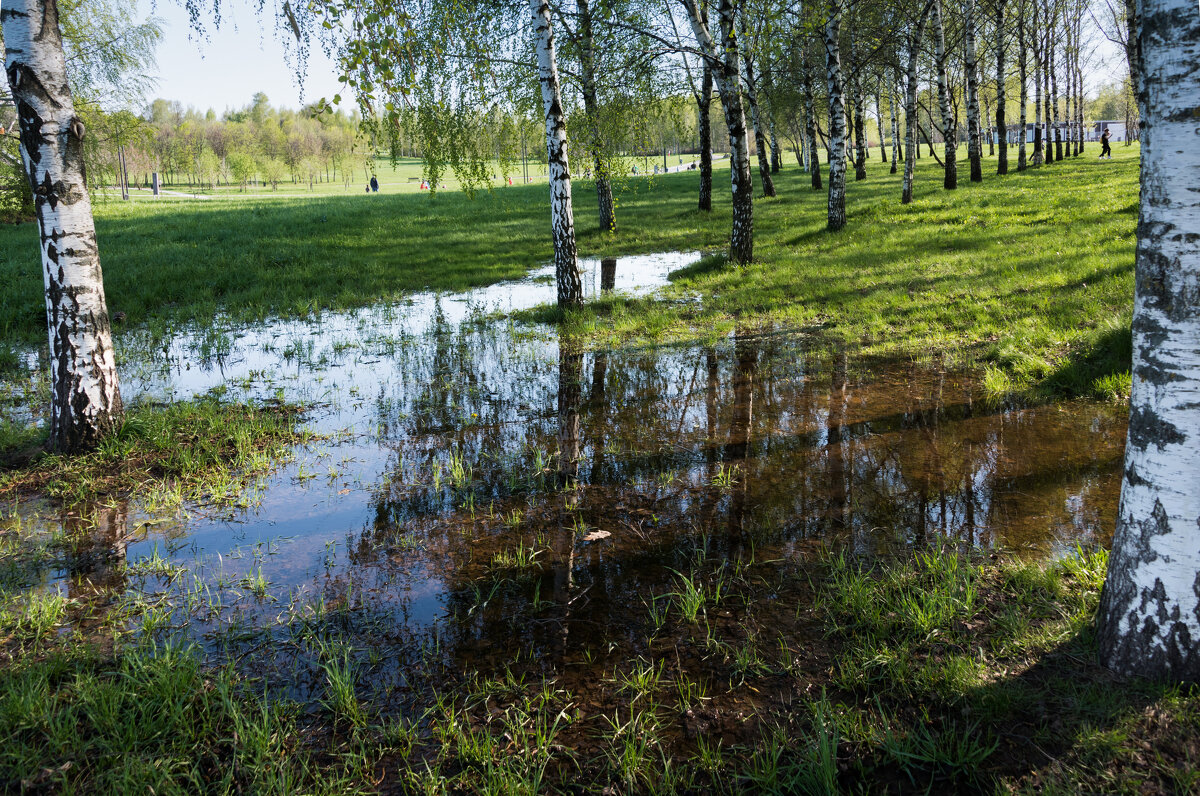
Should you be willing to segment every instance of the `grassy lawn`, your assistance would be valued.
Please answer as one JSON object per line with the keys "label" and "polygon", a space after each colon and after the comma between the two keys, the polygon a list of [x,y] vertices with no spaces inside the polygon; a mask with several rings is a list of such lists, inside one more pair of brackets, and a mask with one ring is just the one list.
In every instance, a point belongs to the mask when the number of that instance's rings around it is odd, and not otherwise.
{"label": "grassy lawn", "polygon": [[[236,406],[212,396],[168,407],[138,407],[100,451],[73,459],[27,456],[0,477],[6,524],[0,534],[0,791],[111,793],[812,793],[1187,793],[1200,787],[1200,691],[1117,679],[1097,665],[1093,621],[1106,566],[1104,551],[1083,550],[1045,563],[931,547],[892,558],[859,560],[842,551],[768,560],[765,545],[737,557],[700,546],[670,587],[637,605],[625,634],[639,653],[605,660],[601,642],[577,648],[588,659],[482,658],[447,666],[452,647],[422,647],[412,705],[390,710],[362,686],[371,650],[354,649],[346,629],[367,618],[363,605],[321,596],[320,610],[279,619],[312,656],[312,700],[271,690],[252,662],[213,667],[185,629],[189,618],[220,610],[199,580],[182,609],[166,596],[177,571],[156,556],[126,560],[124,539],[100,539],[128,493],[238,505],[253,478],[273,468],[302,439],[294,406]],[[730,213],[725,189],[711,215],[695,211],[695,172],[621,182],[617,234],[598,229],[591,183],[576,184],[576,219],[585,256],[694,248],[714,252],[654,297],[604,299],[565,317],[549,306],[527,315],[561,322],[599,346],[718,338],[735,327],[805,327],[870,354],[931,357],[982,367],[991,391],[1120,397],[1127,391],[1138,150],[1118,147],[1111,163],[1088,156],[1000,179],[987,158],[984,183],[944,193],[933,158],[921,159],[914,204],[899,205],[899,179],[873,160],[868,181],[848,185],[849,228],[833,235],[824,230],[824,198],[794,166],[776,176],[780,198],[756,202],[757,262],[737,271],[724,262]],[[518,277],[550,256],[545,184],[500,189],[468,200],[451,192],[97,204],[97,223],[111,310],[157,330],[226,313],[241,321],[368,305],[426,288],[450,290]],[[36,234],[28,225],[0,229],[0,329],[7,344],[39,343],[45,333]],[[22,525],[17,501],[32,490],[64,501],[106,498],[87,534],[43,533]],[[0,450],[33,451],[40,432],[0,425]],[[533,580],[542,566],[524,550],[502,566],[505,578]],[[239,604],[267,606],[267,584],[245,581]],[[38,580],[48,571],[89,573],[59,591]],[[0,343],[0,370],[20,368]]]}
{"label": "grassy lawn", "polygon": [[291,455],[293,447],[310,437],[297,429],[300,408],[284,404],[253,405],[223,402],[212,395],[164,406],[140,405],[130,408],[119,431],[104,439],[96,450],[81,455],[67,456],[40,452],[47,429],[0,427],[0,500],[17,500],[24,495],[41,494],[69,504],[122,497],[135,493],[147,503],[194,501],[217,502],[236,500],[242,485],[254,476],[272,469]]}
{"label": "grassy lawn", "polygon": [[[376,175],[382,194],[419,193],[424,174],[424,162],[421,158],[401,157],[395,162],[386,157],[377,157],[369,166],[361,164],[348,172],[333,172],[327,182],[314,181],[311,186],[305,179],[294,183],[289,179],[273,187],[268,184],[254,183],[243,189],[240,185],[220,185],[202,188],[187,182],[163,183],[164,196],[173,198],[177,194],[202,197],[257,198],[269,197],[286,198],[360,194],[365,192],[371,174]],[[519,160],[508,166],[508,177],[518,186],[528,172],[529,182],[545,184],[547,180],[545,165],[530,161],[523,165]],[[641,174],[651,173],[664,162],[660,154],[646,157],[626,157],[619,159],[627,173],[636,167]],[[490,169],[494,177],[491,183],[494,188],[506,187],[505,168],[499,161],[491,161]],[[440,181],[439,189],[458,191],[462,184],[448,168]],[[698,156],[668,154],[667,167],[675,167],[698,160]],[[155,200],[151,192],[140,183],[132,187],[134,200]],[[102,197],[110,200],[119,197],[120,191],[111,185],[99,190]],[[716,168],[727,167],[727,155],[717,154]]]}
{"label": "grassy lawn", "polygon": [[[718,335],[740,325],[820,326],[825,334],[872,353],[927,356],[947,353],[989,367],[989,384],[1001,392],[1034,384],[1051,393],[1109,395],[1127,390],[1137,198],[1137,149],[1119,149],[1118,159],[1099,163],[1092,155],[1000,179],[987,170],[982,186],[961,181],[957,192],[942,191],[937,167],[929,157],[921,160],[914,203],[900,206],[898,175],[888,175],[878,161],[870,163],[868,181],[848,185],[848,227],[832,235],[824,229],[825,193],[808,189],[805,176],[792,169],[778,181],[779,198],[758,200],[755,207],[756,262],[744,270],[730,269],[719,256],[679,275],[673,290],[653,299],[605,301],[571,319],[582,330],[607,340],[685,338],[698,334]],[[628,228],[655,210],[652,195],[625,203],[626,230],[617,240],[641,243],[647,233]],[[667,217],[680,226],[695,223],[696,212],[683,206]],[[719,210],[713,220],[722,231],[727,217]],[[702,301],[678,301],[693,295]]]}
{"label": "grassy lawn", "polygon": [[[604,346],[625,340],[682,340],[722,335],[735,324],[817,326],[847,343],[879,353],[963,356],[989,368],[989,382],[1000,392],[1036,384],[1052,394],[1121,394],[1127,381],[1137,196],[1137,147],[1118,147],[1114,161],[1098,162],[1092,155],[998,179],[985,158],[985,182],[945,193],[934,160],[919,160],[915,202],[901,207],[899,177],[872,160],[867,181],[848,184],[849,227],[833,235],[824,230],[825,193],[810,190],[807,176],[792,166],[776,176],[780,197],[755,203],[756,263],[741,271],[726,267],[718,255],[679,277],[673,289],[656,298],[603,300],[569,320]],[[426,288],[453,290],[518,277],[550,256],[545,185],[506,187],[468,199],[456,193],[298,198],[284,202],[254,199],[98,204],[97,225],[111,311],[125,311],[129,324],[206,321],[222,310],[241,320],[367,305]],[[618,187],[619,230],[614,236],[599,230],[590,182],[577,181],[575,199],[581,254],[592,255],[695,248],[720,252],[728,240],[729,208],[725,190],[718,191],[713,213],[694,210],[697,175],[690,173],[624,180]],[[35,233],[28,225],[0,228],[0,276],[9,287],[0,298],[0,332],[9,340],[41,341],[44,319]],[[724,188],[727,172],[717,171],[718,188]]]}
{"label": "grassy lawn", "polygon": [[[333,642],[322,647],[323,695],[316,711],[260,689],[253,678],[228,668],[205,669],[194,648],[128,635],[125,623],[154,619],[155,605],[128,601],[116,607],[90,605],[87,593],[14,596],[0,589],[0,733],[0,788],[71,792],[350,793],[386,789],[419,793],[661,792],[666,793],[1186,793],[1199,785],[1200,700],[1194,690],[1118,681],[1096,665],[1092,623],[1106,556],[1081,553],[1045,565],[973,558],[937,550],[868,567],[835,554],[801,571],[775,571],[767,561],[735,574],[687,581],[702,596],[697,613],[679,593],[654,620],[664,658],[616,666],[604,705],[578,705],[558,677],[508,668],[434,690],[429,710],[410,719],[382,716],[354,695],[352,659]],[[816,636],[790,639],[727,638],[704,618],[742,603],[794,594],[806,580],[820,584],[784,623],[805,625]],[[65,623],[104,607],[103,645],[61,629]],[[682,661],[703,649],[729,682],[696,677]]]}

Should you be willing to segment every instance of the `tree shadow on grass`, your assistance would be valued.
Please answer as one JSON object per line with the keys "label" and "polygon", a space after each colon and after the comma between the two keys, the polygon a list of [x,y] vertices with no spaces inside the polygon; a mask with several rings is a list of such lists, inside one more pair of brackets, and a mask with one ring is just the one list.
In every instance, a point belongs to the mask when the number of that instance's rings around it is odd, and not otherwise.
{"label": "tree shadow on grass", "polygon": [[1178,788],[1183,780],[1195,776],[1195,767],[1200,758],[1200,721],[1196,712],[1198,691],[1136,679],[1122,679],[1098,664],[1093,629],[1089,626],[1045,653],[1020,672],[967,692],[964,705],[998,745],[987,765],[990,775],[1026,789],[1071,792],[1123,792],[1133,789],[1143,793],[1186,792]]}
{"label": "tree shadow on grass", "polygon": [[728,265],[728,259],[727,255],[719,253],[705,256],[692,264],[672,271],[668,274],[668,279],[672,282],[694,278],[699,276],[724,270]]}
{"label": "tree shadow on grass", "polygon": [[862,745],[844,741],[839,756],[850,759],[838,782],[844,792],[947,793],[1049,792],[1054,793],[1185,793],[1200,785],[1200,720],[1198,690],[1119,678],[1098,664],[1090,627],[1026,663],[1013,660],[1013,673],[964,692],[940,698],[928,694],[901,701],[884,686],[867,696],[862,715],[871,717],[873,742]]}
{"label": "tree shadow on grass", "polygon": [[1038,391],[1049,395],[1088,396],[1100,398],[1120,398],[1128,394],[1132,361],[1132,336],[1130,327],[1127,321],[1122,320],[1103,332],[1087,347],[1070,355],[1052,372],[1039,383]]}

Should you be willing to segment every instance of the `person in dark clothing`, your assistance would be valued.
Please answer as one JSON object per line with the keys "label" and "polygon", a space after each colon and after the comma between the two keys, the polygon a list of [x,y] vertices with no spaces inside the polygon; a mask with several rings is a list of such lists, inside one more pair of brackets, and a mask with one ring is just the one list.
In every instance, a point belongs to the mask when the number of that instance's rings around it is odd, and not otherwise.
{"label": "person in dark clothing", "polygon": [[1102,151],[1098,159],[1107,159],[1111,160],[1111,150],[1109,142],[1110,140],[1110,132],[1108,128],[1105,128],[1101,137]]}
{"label": "person in dark clothing", "polygon": [[378,192],[379,188],[379,184],[377,180],[376,176],[372,175],[370,182],[370,187],[372,192]]}

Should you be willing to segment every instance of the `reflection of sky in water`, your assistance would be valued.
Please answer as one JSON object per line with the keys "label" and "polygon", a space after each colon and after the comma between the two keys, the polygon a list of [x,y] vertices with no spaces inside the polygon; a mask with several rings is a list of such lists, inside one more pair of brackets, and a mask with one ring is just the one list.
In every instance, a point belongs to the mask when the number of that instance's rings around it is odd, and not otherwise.
{"label": "reflection of sky in water", "polygon": [[[230,399],[274,397],[315,405],[306,422],[327,439],[306,447],[268,479],[257,506],[220,515],[195,507],[188,518],[146,516],[136,503],[93,520],[131,561],[157,553],[189,570],[170,587],[181,591],[195,576],[225,598],[218,625],[274,623],[290,603],[369,604],[381,628],[443,632],[487,644],[515,633],[500,617],[519,615],[534,593],[542,598],[566,584],[589,591],[578,620],[613,624],[650,594],[671,589],[671,568],[686,569],[697,539],[720,555],[805,556],[826,542],[869,555],[943,540],[965,547],[1033,549],[1057,553],[1076,544],[1108,543],[1117,494],[1125,418],[1118,407],[1080,403],[1013,409],[989,407],[969,378],[909,363],[864,363],[818,348],[804,336],[770,333],[724,341],[713,348],[670,347],[573,354],[552,329],[520,325],[491,315],[551,301],[555,290],[545,268],[526,281],[449,295],[419,294],[403,304],[235,330],[213,330],[177,336],[163,353],[144,333],[128,332],[120,338],[125,395],[168,401],[225,385]],[[488,609],[462,617],[466,596],[490,581],[495,556],[521,543],[540,549],[541,573],[495,595]],[[617,287],[654,288],[696,254],[620,258]],[[581,489],[563,492],[554,487],[555,453],[564,442],[576,446]],[[24,521],[53,528],[64,521],[59,512],[36,502],[21,509]],[[256,602],[238,581],[261,570],[276,602]],[[580,525],[612,534],[601,542],[581,542]],[[159,588],[153,577],[131,588]],[[578,435],[563,437],[577,415]],[[49,584],[66,573],[45,573]]]}

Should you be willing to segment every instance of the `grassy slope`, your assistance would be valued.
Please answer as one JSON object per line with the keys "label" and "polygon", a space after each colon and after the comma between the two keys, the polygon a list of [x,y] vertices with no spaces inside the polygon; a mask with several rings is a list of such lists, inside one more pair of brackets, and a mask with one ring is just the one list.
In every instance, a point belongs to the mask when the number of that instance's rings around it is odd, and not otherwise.
{"label": "grassy slope", "polygon": [[[812,191],[794,170],[780,181],[780,197],[755,203],[756,263],[743,271],[722,267],[718,259],[677,280],[675,293],[705,296],[704,304],[618,301],[583,314],[578,325],[609,338],[687,336],[696,328],[722,332],[737,323],[819,324],[846,341],[879,352],[911,354],[964,349],[1018,382],[1046,379],[1057,392],[1097,392],[1094,380],[1127,369],[1137,194],[1137,150],[1121,149],[1117,160],[1099,163],[1092,156],[1000,179],[988,173],[982,186],[961,181],[958,192],[943,192],[932,159],[922,159],[915,202],[906,208],[898,203],[899,181],[874,161],[867,182],[848,185],[849,227],[833,235],[824,230],[825,193]],[[695,213],[677,209],[670,217],[689,224]]]}
{"label": "grassy slope", "polygon": [[[899,205],[899,179],[873,160],[867,181],[848,185],[849,227],[834,235],[824,231],[824,193],[810,190],[807,176],[793,167],[776,176],[780,197],[755,203],[757,263],[741,272],[712,261],[678,283],[676,293],[704,295],[704,305],[666,300],[606,300],[572,320],[604,342],[630,338],[677,339],[721,333],[737,323],[822,324],[849,342],[892,352],[968,349],[995,366],[1000,385],[1058,378],[1060,392],[1096,391],[1096,379],[1126,369],[1137,192],[1137,148],[1118,148],[1116,161],[1097,162],[1093,153],[1050,167],[996,179],[988,158],[985,182],[947,193],[940,188],[939,168],[929,156],[920,160],[915,203]],[[98,205],[97,224],[111,310],[126,312],[130,322],[204,320],[223,309],[242,319],[368,304],[422,288],[455,289],[518,276],[550,255],[545,185],[508,187],[470,201],[456,194],[346,196],[281,201],[248,199]],[[694,210],[696,173],[626,181],[618,197],[620,231],[612,237],[598,229],[591,183],[577,182],[575,197],[581,251],[585,254],[722,248],[728,239],[729,205],[723,189],[711,215]],[[0,298],[0,331],[5,337],[40,341],[44,324],[35,235],[29,225],[0,229],[0,277],[9,288]],[[727,172],[717,172],[718,187],[724,188]]]}

